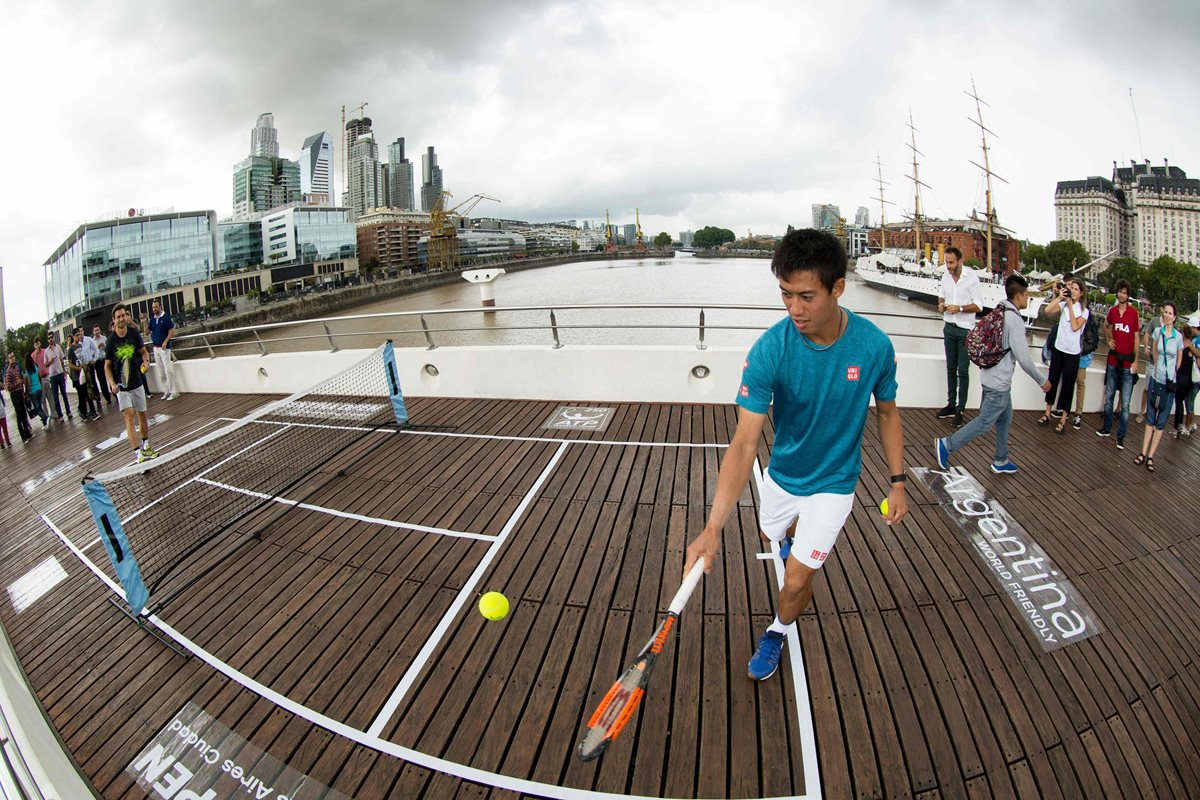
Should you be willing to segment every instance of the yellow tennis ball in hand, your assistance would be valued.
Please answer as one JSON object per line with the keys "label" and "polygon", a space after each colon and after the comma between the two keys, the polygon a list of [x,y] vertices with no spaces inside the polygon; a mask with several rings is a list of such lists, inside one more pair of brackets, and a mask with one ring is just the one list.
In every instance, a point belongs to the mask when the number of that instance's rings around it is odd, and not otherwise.
{"label": "yellow tennis ball in hand", "polygon": [[505,595],[499,592],[492,591],[484,594],[481,598],[479,604],[479,610],[482,615],[489,620],[495,621],[503,619],[507,614],[509,610],[509,603]]}
{"label": "yellow tennis ball in hand", "polygon": [[887,516],[889,512],[889,507],[887,498],[884,498],[880,504],[879,508],[880,512],[883,516]]}

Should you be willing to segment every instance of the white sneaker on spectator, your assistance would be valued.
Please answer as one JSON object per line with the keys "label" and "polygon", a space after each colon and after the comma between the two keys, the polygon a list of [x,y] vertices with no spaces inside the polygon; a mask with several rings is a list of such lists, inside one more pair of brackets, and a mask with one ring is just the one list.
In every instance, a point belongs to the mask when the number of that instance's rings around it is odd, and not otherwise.
{"label": "white sneaker on spectator", "polygon": [[178,399],[180,393],[174,392],[165,396],[166,401]]}

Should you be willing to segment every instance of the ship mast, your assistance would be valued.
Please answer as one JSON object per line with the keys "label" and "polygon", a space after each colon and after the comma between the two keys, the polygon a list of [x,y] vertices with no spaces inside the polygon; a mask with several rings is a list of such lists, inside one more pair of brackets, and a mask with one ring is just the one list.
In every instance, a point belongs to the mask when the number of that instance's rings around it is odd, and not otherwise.
{"label": "ship mast", "polygon": [[892,203],[884,199],[884,187],[887,183],[882,180],[882,165],[877,151],[877,178],[879,194],[877,198],[879,200],[881,209],[880,224],[880,251],[883,252],[886,247],[886,213],[885,206]]}
{"label": "ship mast", "polygon": [[986,177],[986,247],[987,269],[989,273],[993,271],[992,245],[995,214],[992,199],[991,179],[993,176],[1007,183],[1006,179],[990,171],[989,151],[986,134],[990,133],[995,137],[995,133],[986,128],[983,123],[981,105],[988,105],[978,97],[972,76],[971,81],[972,88],[970,92],[964,92],[976,102],[977,118],[970,120],[980,128],[982,143],[982,164],[968,160],[975,166],[981,169]]}
{"label": "ship mast", "polygon": [[922,217],[920,187],[930,188],[919,179],[917,155],[924,155],[915,147],[915,134],[918,130],[914,127],[910,107],[908,126],[910,130],[910,142],[909,146],[912,151],[913,158],[912,167],[912,175],[908,177],[914,182],[915,202],[913,221],[914,223],[916,262],[920,264],[922,257],[921,234],[921,223]]}

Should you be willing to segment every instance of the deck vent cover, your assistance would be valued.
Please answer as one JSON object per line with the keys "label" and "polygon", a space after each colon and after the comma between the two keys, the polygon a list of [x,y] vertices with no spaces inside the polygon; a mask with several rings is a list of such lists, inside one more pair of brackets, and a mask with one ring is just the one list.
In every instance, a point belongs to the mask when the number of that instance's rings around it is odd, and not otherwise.
{"label": "deck vent cover", "polygon": [[693,377],[699,380],[702,380],[706,378],[710,375],[710,369],[704,365],[697,365],[692,368],[691,373]]}
{"label": "deck vent cover", "polygon": [[439,375],[439,370],[435,365],[431,364],[425,364],[423,368],[424,372],[431,377],[435,377]]}

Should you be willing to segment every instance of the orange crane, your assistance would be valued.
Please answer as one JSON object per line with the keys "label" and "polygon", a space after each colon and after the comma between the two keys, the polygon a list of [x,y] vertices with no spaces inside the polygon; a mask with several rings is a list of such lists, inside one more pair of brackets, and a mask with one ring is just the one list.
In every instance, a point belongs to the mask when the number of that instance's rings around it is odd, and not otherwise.
{"label": "orange crane", "polygon": [[634,253],[645,253],[647,250],[644,240],[643,233],[640,224],[640,210],[635,207],[636,231],[636,243],[634,249]]}
{"label": "orange crane", "polygon": [[486,194],[476,194],[449,210],[445,209],[445,199],[453,196],[448,190],[443,190],[437,199],[430,213],[430,224],[427,265],[430,272],[460,269],[458,230],[458,221],[466,217],[469,212],[483,200],[500,201]]}

